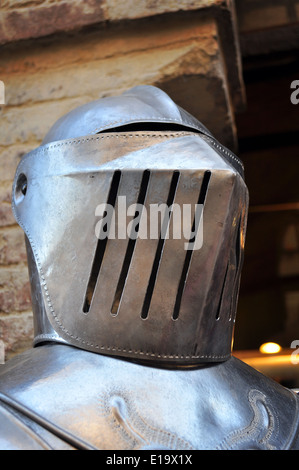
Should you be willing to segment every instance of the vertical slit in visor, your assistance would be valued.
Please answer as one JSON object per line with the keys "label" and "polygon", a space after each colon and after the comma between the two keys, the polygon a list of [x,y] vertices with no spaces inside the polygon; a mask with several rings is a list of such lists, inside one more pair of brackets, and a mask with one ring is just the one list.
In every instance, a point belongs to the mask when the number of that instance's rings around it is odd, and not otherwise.
{"label": "vertical slit in visor", "polygon": [[[142,309],[141,314],[142,320],[147,318],[150,305],[158,272],[165,240],[165,236],[163,236],[163,232],[165,234],[167,230],[167,227],[170,222],[171,213],[168,214],[166,213],[165,217],[161,224],[161,232],[156,252],[148,285]],[[173,203],[175,196],[179,178],[180,174],[179,171],[174,171],[171,182],[167,202],[167,207],[170,207]]]}
{"label": "vertical slit in visor", "polygon": [[[91,271],[84,301],[83,310],[84,314],[89,312],[91,303],[100,270],[106,247],[108,236],[104,238],[99,237],[96,249],[92,267]],[[107,200],[107,205],[115,206],[116,199],[120,182],[121,176],[121,170],[116,170],[113,175]],[[109,227],[107,227],[107,233],[109,233]]]}
{"label": "vertical slit in visor", "polygon": [[[111,309],[111,313],[113,316],[117,315],[119,307],[120,302],[124,288],[133,255],[136,242],[137,234],[135,233],[134,237],[130,236],[120,275]],[[137,204],[143,205],[145,200],[150,177],[150,170],[145,170],[143,174],[138,197]],[[134,218],[136,218],[139,213],[138,209],[135,214]],[[135,226],[138,230],[139,225]]]}
{"label": "vertical slit in visor", "polygon": [[[180,280],[177,293],[176,300],[173,312],[172,319],[177,320],[179,316],[180,307],[182,298],[189,269],[191,260],[193,249],[187,250]],[[210,171],[206,171],[204,175],[201,187],[197,204],[203,206],[205,201],[208,189],[211,173]],[[196,232],[195,231],[195,217],[194,219],[192,229],[192,233]],[[201,213],[201,218],[203,215]]]}

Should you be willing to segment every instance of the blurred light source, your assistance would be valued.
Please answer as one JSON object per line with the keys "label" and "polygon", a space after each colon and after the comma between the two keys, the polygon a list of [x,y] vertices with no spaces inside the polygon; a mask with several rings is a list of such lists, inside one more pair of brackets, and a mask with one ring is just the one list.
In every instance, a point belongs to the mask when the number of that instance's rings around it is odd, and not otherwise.
{"label": "blurred light source", "polygon": [[273,342],[268,342],[263,344],[262,344],[259,349],[260,352],[266,354],[272,354],[280,352],[281,348],[282,347],[278,344]]}

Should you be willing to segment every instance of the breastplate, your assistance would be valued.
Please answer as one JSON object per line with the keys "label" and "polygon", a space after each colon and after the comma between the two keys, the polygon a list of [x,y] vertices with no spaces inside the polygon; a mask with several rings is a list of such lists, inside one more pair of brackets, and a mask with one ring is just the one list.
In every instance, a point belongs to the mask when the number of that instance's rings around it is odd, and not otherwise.
{"label": "breastplate", "polygon": [[153,450],[173,450],[190,451],[194,450],[255,449],[263,450],[298,449],[298,399],[296,394],[262,375],[234,357],[222,363],[195,368],[166,369],[152,367],[76,349],[67,345],[52,344],[33,349],[11,360],[0,369],[0,449],[44,449]]}

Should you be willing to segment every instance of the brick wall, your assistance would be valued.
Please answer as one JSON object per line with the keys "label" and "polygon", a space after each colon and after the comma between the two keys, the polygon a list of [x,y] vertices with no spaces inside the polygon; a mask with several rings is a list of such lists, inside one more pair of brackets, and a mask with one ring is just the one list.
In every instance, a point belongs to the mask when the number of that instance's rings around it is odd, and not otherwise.
{"label": "brick wall", "polygon": [[298,51],[298,30],[299,8],[299,0],[235,0],[240,34],[240,45],[243,57],[250,56],[273,53],[292,50]]}
{"label": "brick wall", "polygon": [[128,0],[124,2],[116,0],[1,0],[0,29],[0,44],[21,39],[37,38],[55,33],[76,30],[83,27],[108,22],[149,17],[171,12],[206,9],[212,7],[231,8],[229,0],[182,0],[178,2],[174,0]]}
{"label": "brick wall", "polygon": [[266,29],[298,22],[299,14],[299,0],[238,0],[236,2],[238,14],[238,20],[240,31],[243,33],[261,29],[262,30]]}
{"label": "brick wall", "polygon": [[[0,23],[0,79],[5,83],[5,105],[0,107],[0,340],[4,343],[6,359],[31,345],[33,333],[30,295],[23,233],[14,220],[10,204],[12,182],[16,166],[23,154],[38,146],[51,125],[61,116],[77,106],[101,97],[120,93],[126,89],[139,84],[154,84],[170,92],[172,97],[189,112],[193,113],[215,132],[218,138],[228,144],[233,142],[235,137],[234,120],[234,102],[242,102],[242,92],[237,45],[234,41],[230,2],[220,0],[184,1],[180,3],[181,12],[177,12],[177,2],[128,1],[124,3],[115,0],[97,1],[51,1],[3,0],[1,4]],[[227,79],[228,69],[233,85],[233,96]],[[173,13],[164,16],[165,11]]]}

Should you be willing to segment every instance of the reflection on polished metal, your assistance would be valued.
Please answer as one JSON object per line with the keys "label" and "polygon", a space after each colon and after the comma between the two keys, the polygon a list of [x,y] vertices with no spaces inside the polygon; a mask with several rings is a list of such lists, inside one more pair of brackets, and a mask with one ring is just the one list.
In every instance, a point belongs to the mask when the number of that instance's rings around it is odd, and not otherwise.
{"label": "reflection on polished metal", "polygon": [[[155,87],[139,86],[117,97],[105,98],[76,109],[58,121],[45,138],[42,146],[23,157],[17,169],[13,190],[13,208],[16,219],[25,232],[35,325],[34,348],[11,360],[0,369],[0,448],[69,449],[289,449],[299,447],[297,432],[299,420],[297,395],[277,384],[231,356],[236,306],[243,255],[248,199],[242,164],[238,158],[220,144],[202,124],[176,105],[165,93]],[[123,231],[120,221],[124,212],[119,201],[124,201],[127,209],[137,203],[146,210],[131,214],[135,223],[135,236],[113,237],[97,237],[97,206],[104,203],[113,208],[116,228]],[[189,219],[189,232],[180,237],[170,236],[174,230],[174,208],[190,204],[190,208],[202,207],[200,223],[203,239],[197,250],[191,242],[195,226],[195,209]],[[151,206],[161,204],[170,208],[160,222],[169,228],[169,237],[141,237],[141,224],[148,226]]]}

